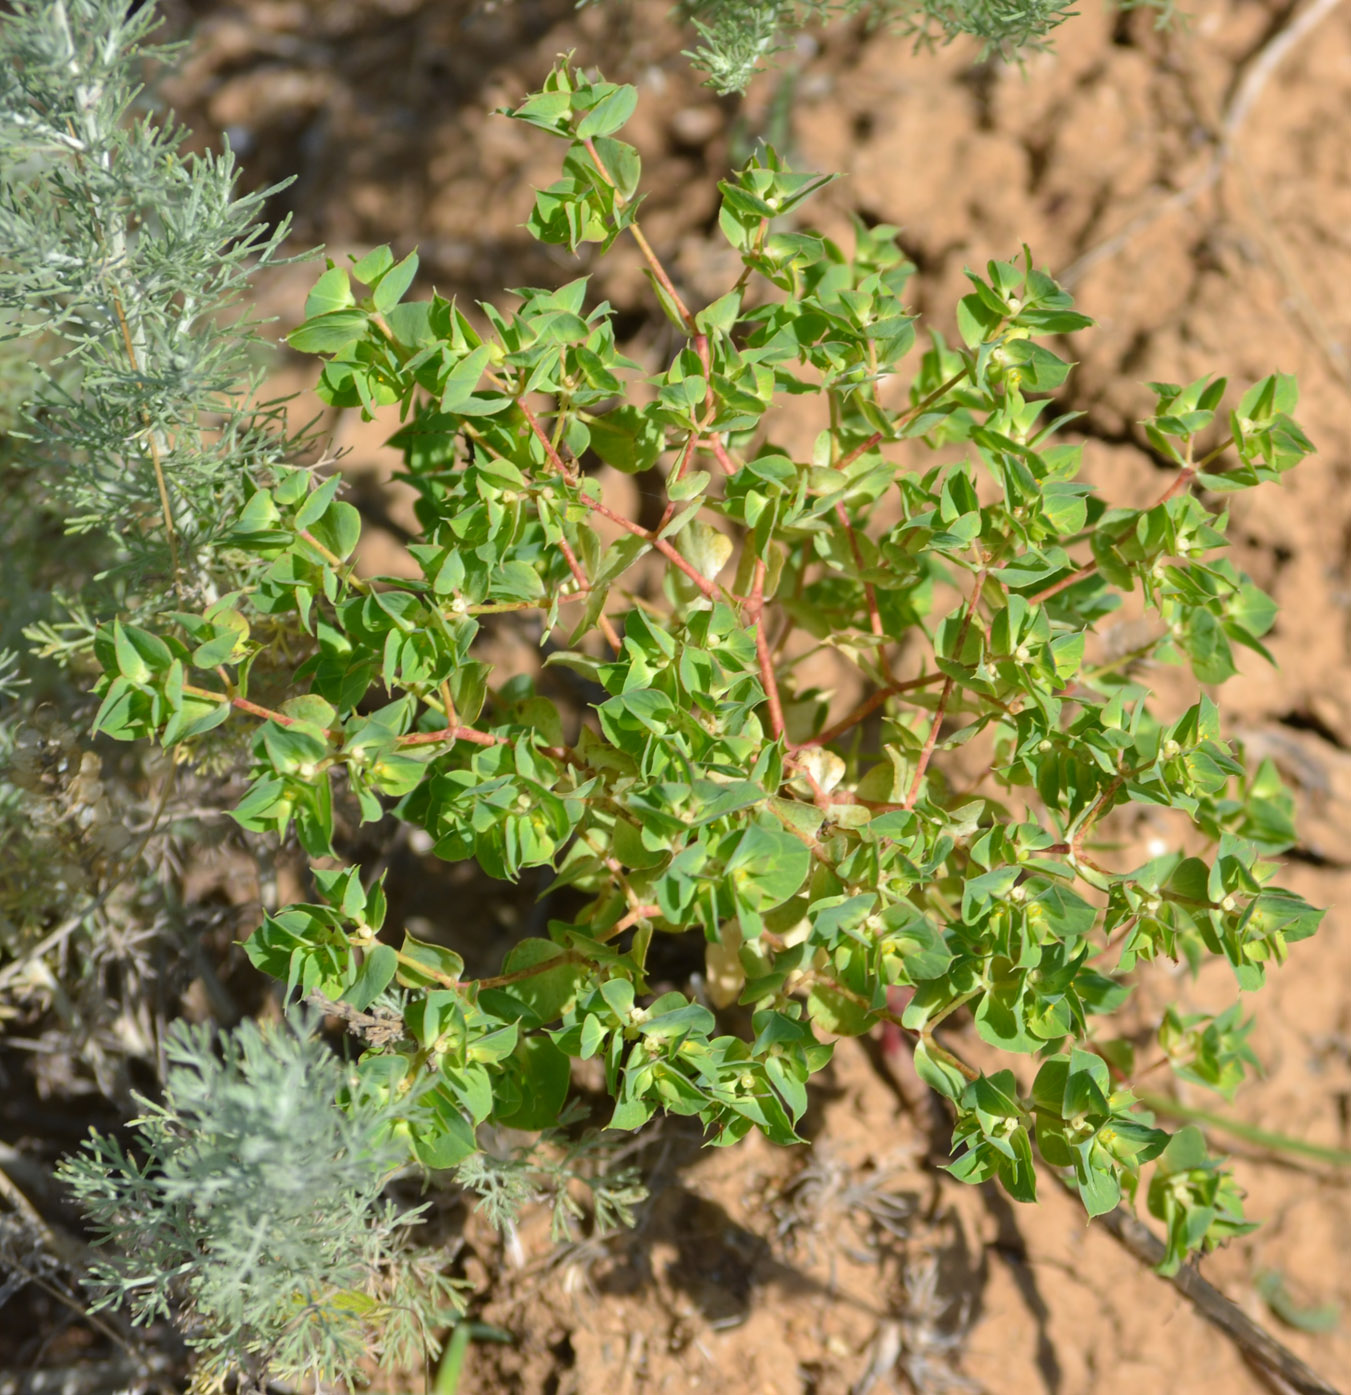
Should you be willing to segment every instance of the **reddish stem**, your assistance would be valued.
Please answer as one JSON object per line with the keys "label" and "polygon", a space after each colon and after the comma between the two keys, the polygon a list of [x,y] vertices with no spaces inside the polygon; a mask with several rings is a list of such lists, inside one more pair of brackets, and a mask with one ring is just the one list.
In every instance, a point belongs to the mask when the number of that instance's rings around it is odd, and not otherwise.
{"label": "reddish stem", "polygon": [[754,568],[752,586],[747,615],[755,629],[755,639],[761,677],[769,707],[771,731],[776,740],[784,737],[784,720],[773,660],[763,620],[765,568],[764,559],[757,559]]}
{"label": "reddish stem", "polygon": [[[696,353],[700,360],[707,383],[705,402],[705,419],[700,429],[705,430],[716,418],[716,401],[712,383],[711,352],[707,334],[701,332],[694,335],[692,342]],[[736,465],[731,460],[719,436],[715,433],[706,437],[704,443],[711,451],[727,475],[736,473]]]}
{"label": "reddish stem", "polygon": [[719,436],[715,434],[704,438],[704,442],[727,475],[734,475],[738,468],[736,464],[731,458]]}
{"label": "reddish stem", "polygon": [[871,632],[878,638],[883,637],[883,629],[874,586],[871,582],[862,579],[861,574],[864,568],[864,561],[855,531],[843,502],[839,501],[835,505],[835,512],[847,535],[856,566],[859,570],[868,609]]}
{"label": "reddish stem", "polygon": [[[647,542],[687,575],[696,585],[705,597],[711,598],[716,590],[714,583],[703,576],[664,539],[649,532],[580,490],[576,498],[585,506]],[[522,400],[517,401],[532,429],[543,446],[551,464],[569,483],[576,483],[577,477],[567,466],[549,441],[539,421]]]}
{"label": "reddish stem", "polygon": [[[1096,573],[1098,565],[1096,560],[1086,564],[1068,576],[1036,593],[1028,598],[1030,604],[1038,604]],[[1188,487],[1197,474],[1197,466],[1185,466],[1146,511],[1159,507]]]}
{"label": "reddish stem", "polygon": [[298,725],[301,720],[262,706],[240,696],[226,694],[192,685],[184,684],[182,691],[186,695],[222,703],[227,703],[235,709],[288,728]]}
{"label": "reddish stem", "polygon": [[[688,327],[694,329],[694,319],[636,221],[629,223],[628,228],[658,282],[669,297]],[[598,153],[593,140],[587,137],[583,143],[605,182],[617,190],[616,184]]]}
{"label": "reddish stem", "polygon": [[[944,382],[919,402],[914,404],[898,416],[895,426],[905,425],[937,401],[967,376],[967,369],[962,369]],[[835,468],[842,469],[846,468],[862,455],[880,443],[883,438],[883,433],[879,431],[872,435],[836,462]]]}
{"label": "reddish stem", "polygon": [[1106,808],[1126,779],[1126,775],[1122,773],[1117,775],[1100,795],[1082,821],[1071,841],[1070,854],[1078,861],[1087,863],[1096,870],[1101,870],[1085,854],[1082,845],[1093,824]]}
{"label": "reddish stem", "polygon": [[1178,474],[1150,507],[1157,507],[1174,497],[1190,485],[1197,472],[1197,467],[1189,465],[1180,470]]}
{"label": "reddish stem", "polygon": [[813,802],[824,811],[833,806],[856,806],[863,807],[875,813],[883,813],[906,810],[909,806],[898,803],[865,799],[850,791],[826,792],[807,765],[798,758],[794,750],[790,749],[785,755],[785,764],[806,782],[813,792]]}
{"label": "reddish stem", "polygon": [[923,687],[944,680],[944,675],[936,672],[922,677],[897,683],[891,683],[871,694],[841,719],[817,735],[799,743],[803,747],[823,745],[837,738],[865,719],[891,696]]}
{"label": "reddish stem", "polygon": [[813,801],[817,807],[827,812],[834,804],[853,802],[853,797],[848,795],[840,798],[828,792],[823,788],[810,769],[790,751],[785,755],[785,764],[804,779],[812,791]]}
{"label": "reddish stem", "polygon": [[507,738],[479,731],[473,728],[461,725],[457,725],[430,732],[416,732],[399,737],[396,744],[402,747],[461,740],[487,747],[507,744]]}
{"label": "reddish stem", "polygon": [[[918,798],[923,779],[932,755],[955,683],[953,677],[947,676],[912,781],[910,789],[902,806],[906,810],[912,809]],[[978,574],[968,602],[956,646],[956,654],[960,656],[975,613],[987,572],[983,569]]]}
{"label": "reddish stem", "polygon": [[592,961],[576,951],[565,951],[560,954],[512,972],[482,979],[462,981],[458,986],[463,989],[489,989],[503,987],[519,982],[566,964],[581,964],[592,965]]}
{"label": "reddish stem", "polygon": [[1085,565],[1074,572],[1047,587],[1028,598],[1029,604],[1036,605],[1045,601],[1096,573],[1097,569],[1097,561]]}
{"label": "reddish stem", "polygon": [[596,937],[599,942],[607,942],[631,928],[641,920],[650,919],[662,915],[661,906],[654,904],[641,904],[634,907],[611,928]]}
{"label": "reddish stem", "polygon": [[565,478],[571,480],[575,478],[575,472],[571,470],[553,445],[538,418],[522,397],[515,400],[543,448],[549,462],[556,471]]}
{"label": "reddish stem", "polygon": [[[700,434],[699,427],[691,428],[674,474],[675,481],[683,479],[692,460],[695,449],[699,442]],[[669,507],[674,508],[673,500]]]}
{"label": "reddish stem", "polygon": [[883,438],[882,432],[878,431],[845,455],[836,462],[835,468],[842,470],[846,468],[862,455],[880,443]]}
{"label": "reddish stem", "polygon": [[[229,697],[230,704],[236,709],[264,719],[272,721],[283,727],[291,727],[298,724],[298,720],[276,711],[269,709],[238,696]],[[185,685],[184,692],[192,691]]]}
{"label": "reddish stem", "polygon": [[[689,467],[696,447],[699,441],[700,428],[696,427],[691,429],[675,470],[673,478],[677,481],[683,479]],[[670,520],[675,510],[675,501],[669,497],[657,528],[659,533]]]}
{"label": "reddish stem", "polygon": [[712,372],[711,365],[711,352],[707,334],[702,332],[697,332],[692,337],[692,345],[701,364],[708,388],[705,400],[705,408],[711,408],[713,400],[711,381]]}
{"label": "reddish stem", "polygon": [[705,597],[712,598],[717,589],[714,582],[704,577],[665,539],[657,536],[584,493],[579,493],[578,498],[585,506],[647,542],[689,577]]}
{"label": "reddish stem", "polygon": [[[591,587],[573,549],[565,537],[560,537],[559,546],[577,585],[583,591],[589,591]],[[598,616],[598,623],[604,636],[617,654],[622,648],[622,642],[613,624],[603,612]]]}

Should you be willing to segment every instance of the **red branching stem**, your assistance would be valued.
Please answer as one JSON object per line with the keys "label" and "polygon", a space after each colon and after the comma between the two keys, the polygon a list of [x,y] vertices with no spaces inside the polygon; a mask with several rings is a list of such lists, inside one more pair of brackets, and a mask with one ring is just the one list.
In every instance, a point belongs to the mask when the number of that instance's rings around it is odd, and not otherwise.
{"label": "red branching stem", "polygon": [[758,559],[754,567],[752,587],[746,616],[755,629],[755,639],[761,679],[768,703],[772,736],[777,740],[784,737],[784,719],[773,659],[764,624],[764,587],[766,568],[763,559]]}
{"label": "red branching stem", "polygon": [[[296,719],[254,703],[242,697],[232,696],[229,700],[230,704],[237,710],[274,722],[283,727],[291,727],[298,724]],[[184,693],[194,691],[185,685]]]}
{"label": "red branching stem", "polygon": [[549,971],[559,966],[569,964],[590,964],[590,960],[576,951],[569,950],[524,968],[500,975],[478,979],[458,980],[402,951],[395,951],[399,962],[453,991],[472,993],[481,990],[508,986]]}
{"label": "red branching stem", "polygon": [[[688,435],[673,475],[674,480],[683,479],[688,469],[699,441],[700,432],[698,427],[693,427]],[[659,533],[670,520],[675,510],[675,500],[668,499],[657,529]]]}
{"label": "red branching stem", "polygon": [[1088,863],[1095,870],[1100,870],[1084,852],[1083,844],[1090,830],[1099,817],[1107,808],[1127,778],[1125,772],[1116,776],[1103,791],[1081,821],[1078,828],[1072,837],[1069,849],[1070,854],[1076,861]]}
{"label": "red branching stem", "polygon": [[596,847],[584,830],[578,835],[583,842],[611,873],[621,888],[631,909],[635,909],[641,904],[626,875],[622,863],[613,856]]}
{"label": "red branching stem", "polygon": [[835,468],[843,470],[868,451],[872,449],[881,442],[883,434],[879,431],[874,433],[863,442],[850,451],[836,462]]}
{"label": "red branching stem", "polygon": [[[727,475],[734,474],[738,467],[731,459],[718,436],[702,436],[703,423],[691,430],[687,438],[673,476],[674,480],[684,479],[697,448],[707,449],[714,455]],[[658,532],[667,525],[675,510],[675,500],[668,500],[658,527]]]}
{"label": "red branching stem", "polygon": [[[518,405],[545,452],[546,457],[554,470],[570,483],[576,482],[576,472],[566,463],[553,445],[538,418],[523,399],[518,399]],[[577,586],[583,591],[589,591],[590,584],[580,563],[566,538],[561,538],[559,545]],[[616,653],[622,648],[622,642],[613,624],[603,612],[598,618],[598,624],[605,638]],[[583,494],[582,499],[588,503],[592,502]]]}
{"label": "red branching stem", "polygon": [[815,736],[798,744],[804,747],[823,745],[841,736],[862,721],[894,695],[924,687],[944,680],[944,674],[936,672],[925,676],[896,683],[891,683],[871,694],[841,719]]}
{"label": "red branching stem", "polygon": [[[931,759],[955,684],[954,679],[949,675],[945,680],[926,740],[918,761],[910,788],[902,807],[907,810],[912,809],[918,798],[924,777]],[[987,571],[983,568],[977,575],[966,609],[956,646],[956,653],[959,657],[962,653],[967,635],[974,618]]]}
{"label": "red branching stem", "polygon": [[[707,334],[698,332],[693,338],[693,346],[702,366],[707,385],[705,401],[705,418],[700,430],[705,429],[715,420],[717,404],[712,382],[711,352]],[[731,475],[736,472],[736,465],[731,460],[719,436],[715,432],[705,438],[705,443],[726,474]]]}
{"label": "red branching stem", "polygon": [[1189,465],[1179,471],[1170,484],[1160,495],[1150,507],[1158,507],[1186,489],[1195,477],[1198,467]]}
{"label": "red branching stem", "polygon": [[[940,385],[920,401],[914,404],[898,416],[895,423],[897,427],[905,425],[931,406],[958,384],[967,376],[967,370],[963,368]],[[836,462],[836,468],[845,469],[861,456],[878,445],[883,440],[883,433],[879,431],[874,433]]]}
{"label": "red branching stem", "polygon": [[712,598],[717,589],[715,583],[704,576],[665,539],[657,536],[584,493],[579,493],[578,498],[585,506],[647,542],[689,577],[705,597]]}
{"label": "red branching stem", "polygon": [[799,748],[794,747],[785,753],[785,766],[806,782],[812,791],[814,803],[823,810],[836,806],[859,806],[877,814],[906,810],[909,806],[899,803],[866,799],[849,790],[830,792],[821,785],[811,770],[798,754]]}
{"label": "red branching stem", "polygon": [[291,727],[299,724],[298,719],[260,705],[240,696],[222,693],[192,685],[184,684],[181,691],[186,695],[220,703],[227,703],[237,710],[262,719],[272,721],[283,727]]}
{"label": "red branching stem", "polygon": [[674,480],[682,480],[687,472],[700,438],[699,428],[695,427],[690,431],[674,474]]}
{"label": "red branching stem", "polygon": [[[518,970],[487,978],[463,981],[456,986],[462,989],[488,989],[505,987],[567,964],[581,964],[588,965],[592,962],[576,951],[564,951],[559,954]],[[423,972],[427,972],[426,966],[416,965]]]}
{"label": "red branching stem", "polygon": [[719,436],[714,434],[704,438],[705,443],[712,453],[725,473],[730,476],[737,472],[738,466],[731,458]]}
{"label": "red branching stem", "polygon": [[590,590],[590,585],[572,547],[566,538],[560,538],[559,547],[566,561],[570,571],[579,590],[584,592]]}
{"label": "red branching stem", "polygon": [[856,533],[843,502],[839,501],[835,506],[836,515],[847,535],[856,566],[859,570],[865,594],[872,634],[881,639],[884,633],[874,585],[869,581],[862,579],[861,574],[864,568],[864,561]]}
{"label": "red branching stem", "polygon": [[[688,327],[694,329],[694,318],[635,220],[627,226],[656,279],[668,296]],[[587,137],[583,143],[602,177],[612,188],[618,188],[601,158],[592,139]]]}
{"label": "red branching stem", "polygon": [[[705,403],[711,421],[715,403],[712,381],[711,355],[707,334],[698,330],[695,318],[679,293],[661,261],[657,256],[638,223],[634,221],[629,224],[628,228],[655,279],[670,299],[687,328],[691,331],[693,347],[700,360],[708,385]],[[727,475],[735,474],[737,468],[717,434],[706,437],[705,443]],[[614,181],[595,147],[593,140],[587,139],[584,144],[602,177],[611,187],[615,187]]]}
{"label": "red branching stem", "polygon": [[550,465],[563,477],[570,480],[575,478],[575,473],[562,458],[550,440],[538,418],[522,397],[517,399],[517,404],[543,448]]}
{"label": "red branching stem", "polygon": [[[1091,561],[1066,577],[1028,598],[1030,604],[1038,604],[1096,573],[1098,566],[1097,561]],[[1181,469],[1168,486],[1147,509],[1157,508],[1186,489],[1195,477],[1199,467],[1189,465]]]}
{"label": "red branching stem", "polygon": [[613,623],[607,615],[602,612],[599,616],[597,622],[606,640],[616,654],[622,650],[622,641]]}
{"label": "red branching stem", "polygon": [[[396,739],[396,747],[407,747],[452,742],[460,740],[484,747],[509,744],[509,738],[485,732],[460,724],[452,724],[434,731],[408,733]],[[221,693],[185,684],[182,691],[186,695],[229,704],[235,709],[288,728],[303,724],[302,720],[262,706],[240,696]],[[585,767],[585,763],[569,747],[543,746],[537,748],[544,754],[573,766]],[[343,738],[342,729],[333,729],[325,733],[339,743]],[[443,699],[452,713],[453,708],[446,688]]]}
{"label": "red branching stem", "polygon": [[[590,591],[590,584],[576,555],[566,538],[560,538],[559,547],[579,589],[584,592]],[[611,620],[602,612],[598,618],[598,624],[605,638],[617,654],[622,649],[622,642]]]}
{"label": "red branching stem", "polygon": [[612,188],[616,188],[615,182],[599,154],[591,137],[583,139],[583,144],[591,156],[596,167],[605,182]]}
{"label": "red branching stem", "polygon": [[[716,590],[714,583],[703,576],[668,542],[612,510],[602,502],[579,490],[577,498],[585,506],[647,542],[686,574],[699,588],[704,595],[711,598]],[[576,483],[578,477],[568,467],[551,444],[539,421],[522,400],[518,404],[535,434],[542,444],[553,467],[570,483]]]}
{"label": "red branching stem", "polygon": [[[344,566],[343,560],[322,543],[308,530],[299,530],[298,536],[317,552],[324,560],[336,570]],[[349,569],[341,578],[356,590],[366,591],[370,589],[369,584],[353,570]]]}
{"label": "red branching stem", "polygon": [[508,744],[507,738],[489,733],[482,732],[464,725],[455,725],[429,732],[414,732],[398,738],[396,745],[402,747],[450,742],[462,740],[485,747]]}
{"label": "red branching stem", "polygon": [[901,422],[908,422],[921,414],[959,384],[968,374],[969,370],[964,366],[919,401],[906,410],[900,417]]}
{"label": "red branching stem", "polygon": [[1095,574],[1097,570],[1097,564],[1094,560],[1028,598],[1029,604],[1037,605],[1051,598],[1081,581]]}
{"label": "red branching stem", "polygon": [[596,937],[599,942],[606,942],[625,932],[642,920],[649,920],[662,914],[661,906],[654,904],[647,903],[634,906],[630,911],[608,930]]}
{"label": "red branching stem", "polygon": [[813,802],[825,812],[837,801],[833,795],[825,790],[808,766],[796,757],[792,751],[785,756],[785,764],[797,774],[801,776],[812,790]]}

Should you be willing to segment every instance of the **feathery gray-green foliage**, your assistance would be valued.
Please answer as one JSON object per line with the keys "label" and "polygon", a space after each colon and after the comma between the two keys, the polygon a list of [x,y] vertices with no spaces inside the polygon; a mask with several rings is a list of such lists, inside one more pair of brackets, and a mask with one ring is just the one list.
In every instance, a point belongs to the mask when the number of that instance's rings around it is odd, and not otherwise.
{"label": "feathery gray-green foliage", "polygon": [[1043,47],[1050,31],[1073,13],[1073,0],[684,0],[677,8],[698,33],[699,43],[688,55],[708,76],[708,84],[722,94],[743,91],[760,65],[792,45],[794,35],[806,28],[842,16],[860,16],[871,25],[884,25],[913,36],[920,45],[947,43],[965,34],[981,41],[985,55],[996,52],[1008,58],[1025,49]]}
{"label": "feathery gray-green foliage", "polygon": [[[286,230],[260,221],[268,190],[236,198],[233,156],[185,153],[186,129],[157,110],[145,87],[147,75],[176,51],[151,41],[160,23],[152,5],[134,10],[120,0],[16,0],[0,18],[0,488],[6,501],[0,539],[0,831],[11,854],[0,877],[0,952],[23,957],[36,945],[65,946],[69,920],[107,923],[109,889],[137,876],[136,867],[112,854],[137,841],[124,836],[116,849],[90,840],[144,825],[156,803],[141,769],[123,768],[119,786],[102,785],[96,808],[68,797],[86,760],[64,737],[87,724],[87,653],[98,625],[114,614],[152,616],[168,606],[227,593],[239,576],[228,553],[216,546],[250,486],[294,450],[278,406],[256,403],[261,371],[255,322],[237,312],[256,266],[275,260]],[[59,752],[32,726],[36,715],[61,735]],[[0,972],[0,987],[14,977],[13,963]]]}
{"label": "feathery gray-green foliage", "polygon": [[47,364],[7,425],[19,444],[6,459],[7,491],[18,486],[45,515],[54,510],[64,532],[94,536],[64,553],[57,593],[69,605],[90,601],[90,582],[112,572],[120,584],[101,588],[101,610],[145,608],[191,578],[198,586],[212,546],[237,509],[251,475],[279,458],[286,443],[274,412],[256,407],[253,322],[223,323],[258,265],[275,259],[286,230],[259,221],[270,189],[236,198],[233,155],[183,154],[186,130],[147,102],[143,85],[147,65],[163,62],[174,50],[149,41],[160,22],[151,6],[132,13],[116,0],[19,0],[0,24],[0,310],[30,353]]}
{"label": "feathery gray-green foliage", "polygon": [[393,1114],[358,1097],[347,1111],[334,1104],[343,1084],[343,1065],[306,1027],[263,1030],[247,1021],[215,1043],[210,1029],[176,1024],[165,1047],[168,1065],[163,1102],[142,1101],[144,1114],[136,1123],[136,1156],[111,1138],[93,1135],[82,1152],[63,1165],[62,1175],[88,1213],[104,1249],[89,1278],[101,1307],[125,1302],[138,1324],[176,1316],[202,1357],[199,1380],[249,1368],[289,1380],[354,1381],[369,1354],[403,1367],[436,1355],[433,1329],[452,1320],[461,1308],[437,1255],[408,1246],[408,1232],[422,1208],[402,1212],[383,1192],[402,1150],[389,1144]]}
{"label": "feathery gray-green foliage", "polygon": [[585,1119],[587,1110],[573,1100],[561,1111],[558,1128],[544,1131],[537,1140],[502,1154],[485,1150],[466,1157],[455,1170],[455,1181],[476,1197],[479,1211],[499,1230],[513,1224],[527,1204],[547,1203],[551,1211],[551,1235],[556,1244],[574,1237],[574,1223],[586,1215],[573,1190],[578,1184],[588,1192],[595,1232],[604,1233],[634,1226],[636,1206],[649,1195],[637,1169],[614,1158],[616,1138],[591,1129],[570,1140],[564,1129]]}
{"label": "feathery gray-green foliage", "polygon": [[[696,31],[699,43],[686,55],[708,75],[707,84],[723,95],[744,91],[757,70],[774,55],[792,47],[795,36],[808,27],[842,17],[858,16],[871,26],[882,26],[913,37],[917,46],[932,47],[966,36],[981,43],[981,59],[995,55],[1016,60],[1022,53],[1047,48],[1050,32],[1075,13],[1073,0],[680,0],[675,9]],[[1120,9],[1146,7],[1159,12],[1161,24],[1174,13],[1173,0],[1121,0]],[[581,6],[598,0],[578,0]]]}

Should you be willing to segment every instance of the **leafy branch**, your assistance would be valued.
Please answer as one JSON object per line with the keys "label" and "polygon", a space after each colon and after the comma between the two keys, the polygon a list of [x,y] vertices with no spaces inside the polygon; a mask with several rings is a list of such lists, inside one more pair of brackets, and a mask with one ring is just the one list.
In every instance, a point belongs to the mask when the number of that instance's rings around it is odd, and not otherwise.
{"label": "leafy branch", "polygon": [[[409,299],[418,261],[383,248],[319,276],[291,345],[321,358],[320,395],[370,416],[399,404],[395,444],[417,496],[416,578],[353,577],[360,522],[337,478],[284,470],[252,489],[227,543],[251,562],[247,586],[157,632],[121,621],[99,635],[101,731],[184,748],[235,713],[253,718],[251,785],[235,815],[244,828],[294,833],[315,860],[334,859],[337,802],[425,830],[437,854],[505,879],[548,866],[573,909],[475,981],[454,948],[385,927],[385,891],[348,866],[315,869],[316,900],[270,913],[246,943],[252,961],[295,991],[361,1012],[397,989],[403,1033],[368,1048],[354,1066],[365,1090],[395,1111],[408,1090],[422,1104],[399,1124],[410,1154],[431,1169],[465,1166],[486,1127],[546,1128],[565,1105],[574,1059],[601,1063],[613,1130],[635,1130],[660,1110],[697,1117],[717,1145],[755,1130],[789,1144],[835,1039],[885,1026],[908,1037],[920,1076],[954,1108],[953,1173],[1034,1199],[1037,1155],[1069,1177],[1092,1215],[1139,1196],[1168,1229],[1165,1269],[1247,1228],[1234,1179],[1183,1130],[1171,1135],[1100,1046],[1139,969],[1157,959],[1225,960],[1245,990],[1317,928],[1319,913],[1277,883],[1274,855],[1292,842],[1291,802],[1269,765],[1250,772],[1226,742],[1209,696],[1166,718],[1128,665],[1100,659],[1099,623],[1130,593],[1160,622],[1146,656],[1216,685],[1236,671],[1235,647],[1262,655],[1275,607],[1222,553],[1227,515],[1209,497],[1275,482],[1312,449],[1295,422],[1296,384],[1274,374],[1224,414],[1225,383],[1155,384],[1149,438],[1179,469],[1166,491],[1143,509],[1110,504],[1077,478],[1082,448],[1048,410],[1071,368],[1045,342],[1090,325],[1028,254],[969,273],[954,345],[935,333],[922,351],[902,297],[910,271],[889,228],[859,228],[849,249],[801,227],[797,211],[828,179],[790,170],[770,149],[721,184],[720,228],[742,262],[731,288],[705,307],[690,306],[637,222],[642,159],[616,135],[635,108],[635,93],[562,65],[509,115],[563,141],[562,177],[538,193],[528,226],[538,239],[572,248],[634,236],[680,351],[650,372],[618,352],[609,305],[589,303],[585,279],[483,307],[478,324],[445,298]],[[1157,1023],[1162,1053],[1178,1075],[1230,1090],[1252,1064],[1242,1033],[1225,1014]],[[1176,809],[1212,848],[1207,857],[1174,851],[1118,872],[1096,862],[1092,834],[1134,805]],[[480,617],[521,611],[562,641],[534,671],[495,672],[483,654]],[[249,696],[259,617],[305,635],[308,649],[280,703]],[[682,936],[703,957],[708,997],[653,987],[648,958],[655,935]],[[642,526],[602,495],[597,466],[666,478],[659,526]],[[780,439],[775,406],[789,398],[818,411],[816,444]],[[989,766],[972,789],[954,789],[947,753],[982,736]],[[582,710],[550,686],[559,667],[595,686]],[[833,666],[843,702],[801,676],[808,653]],[[749,1032],[728,1031],[715,1010],[738,1001],[750,1010]],[[970,1064],[960,1033],[983,1041],[989,1068]]]}

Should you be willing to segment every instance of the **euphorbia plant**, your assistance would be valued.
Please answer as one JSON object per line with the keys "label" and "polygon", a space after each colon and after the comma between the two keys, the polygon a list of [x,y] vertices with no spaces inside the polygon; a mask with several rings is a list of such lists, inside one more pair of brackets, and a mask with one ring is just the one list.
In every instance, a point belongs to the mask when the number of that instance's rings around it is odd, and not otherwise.
{"label": "euphorbia plant", "polygon": [[[253,784],[236,815],[246,829],[294,831],[314,858],[333,858],[334,800],[425,829],[439,855],[511,880],[527,867],[553,867],[568,915],[510,949],[497,976],[472,980],[454,950],[384,926],[385,893],[350,867],[315,871],[319,900],[268,915],[246,945],[254,962],[300,991],[400,1015],[354,1066],[364,1084],[410,1100],[400,1129],[425,1165],[447,1168],[472,1153],[479,1124],[542,1127],[564,1104],[574,1058],[603,1061],[615,1129],[635,1129],[661,1110],[696,1116],[719,1145],[757,1129],[788,1144],[835,1039],[889,1023],[911,1042],[918,1072],[956,1111],[954,1173],[1035,1197],[1035,1153],[1072,1178],[1091,1213],[1114,1207],[1156,1159],[1148,1205],[1169,1227],[1168,1264],[1243,1227],[1239,1194],[1189,1130],[1172,1140],[1130,1092],[1134,1059],[1118,1017],[1140,962],[1226,958],[1244,990],[1317,926],[1318,913],[1274,883],[1270,855],[1292,842],[1290,804],[1270,766],[1250,772],[1225,741],[1210,697],[1166,718],[1139,675],[1150,664],[1182,665],[1207,685],[1232,675],[1235,644],[1262,653],[1273,603],[1222,555],[1227,514],[1211,500],[1277,478],[1311,449],[1292,417],[1296,386],[1280,374],[1251,387],[1226,417],[1223,382],[1160,385],[1146,434],[1172,476],[1145,507],[1114,506],[1076,478],[1082,452],[1051,405],[1070,368],[1046,342],[1090,324],[1030,258],[992,263],[957,307],[958,345],[933,332],[921,352],[901,299],[909,271],[889,228],[858,229],[851,251],[787,221],[828,178],[789,172],[770,150],[722,185],[721,229],[743,261],[737,281],[708,306],[689,305],[640,230],[638,152],[616,138],[636,95],[559,65],[543,89],[509,114],[565,141],[562,179],[537,195],[530,231],[568,247],[634,237],[681,347],[661,372],[647,373],[617,350],[609,305],[589,301],[587,281],[516,292],[512,309],[484,304],[478,326],[450,300],[406,300],[418,262],[383,249],[320,276],[292,345],[322,356],[321,395],[370,416],[399,404],[398,446],[418,497],[420,580],[360,579],[351,565],[360,523],[337,478],[285,471],[247,502],[232,543],[257,560],[253,583],[161,636],[119,625],[103,637],[103,731],[185,747],[233,714],[255,724]],[[1189,1079],[1231,1090],[1251,1058],[1235,1013],[1213,1020],[1172,1011],[1140,1069],[1166,1060]],[[1109,812],[1136,804],[1177,811],[1210,849],[1108,866],[1094,839]],[[477,647],[485,616],[529,616],[555,645],[539,674],[497,675]],[[647,956],[660,935],[696,938],[714,1005],[749,1009],[726,1021],[691,989],[653,994]],[[270,706],[251,696],[261,628],[308,636],[309,653]],[[630,474],[659,471],[665,493],[651,527],[617,509],[597,480],[600,462]],[[1153,626],[1133,651],[1106,654],[1099,628],[1129,596]],[[827,654],[860,696],[843,712],[800,674],[807,653]],[[805,398],[818,414],[814,444],[782,438],[777,405]],[[949,775],[948,752],[978,738],[990,754],[974,786]],[[939,1040],[960,1009],[975,1023],[982,1069]],[[550,696],[557,666],[595,686],[584,712]]]}

